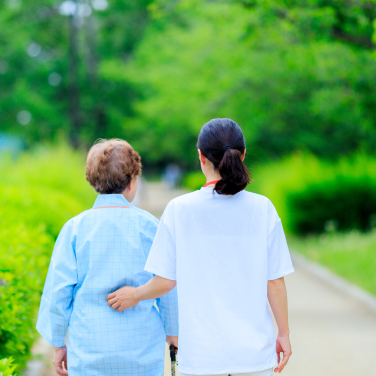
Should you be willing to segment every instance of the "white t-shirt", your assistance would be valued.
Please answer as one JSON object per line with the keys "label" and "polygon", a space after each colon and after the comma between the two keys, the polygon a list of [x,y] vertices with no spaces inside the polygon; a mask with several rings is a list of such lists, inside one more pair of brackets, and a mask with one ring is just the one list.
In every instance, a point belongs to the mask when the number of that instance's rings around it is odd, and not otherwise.
{"label": "white t-shirt", "polygon": [[179,312],[179,372],[196,375],[241,373],[261,371],[277,365],[275,339],[271,314],[267,302],[267,281],[276,279],[294,272],[281,222],[273,205],[266,197],[245,191],[240,192],[233,196],[225,196],[214,193],[212,188],[202,188],[201,190],[178,197],[170,202],[164,212],[144,270],[165,278],[177,281]]}

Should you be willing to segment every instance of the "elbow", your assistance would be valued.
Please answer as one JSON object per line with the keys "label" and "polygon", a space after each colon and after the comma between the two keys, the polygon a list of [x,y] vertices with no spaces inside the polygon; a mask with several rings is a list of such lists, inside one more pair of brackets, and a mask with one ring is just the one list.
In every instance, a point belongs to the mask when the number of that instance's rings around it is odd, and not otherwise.
{"label": "elbow", "polygon": [[269,280],[268,283],[268,290],[270,289],[274,290],[283,288],[284,284],[285,286],[284,277],[282,277],[274,280]]}
{"label": "elbow", "polygon": [[277,279],[271,280],[269,280],[268,283],[270,285],[277,285],[282,283],[283,285],[284,281],[284,277],[282,277]]}
{"label": "elbow", "polygon": [[173,290],[176,285],[176,281],[174,280],[167,279],[156,275],[153,279],[154,279],[154,285],[156,290],[155,291],[159,294],[157,295],[162,296]]}
{"label": "elbow", "polygon": [[176,282],[175,280],[171,280],[163,278],[162,277],[163,283],[162,285],[163,295],[166,294],[175,288],[176,284]]}

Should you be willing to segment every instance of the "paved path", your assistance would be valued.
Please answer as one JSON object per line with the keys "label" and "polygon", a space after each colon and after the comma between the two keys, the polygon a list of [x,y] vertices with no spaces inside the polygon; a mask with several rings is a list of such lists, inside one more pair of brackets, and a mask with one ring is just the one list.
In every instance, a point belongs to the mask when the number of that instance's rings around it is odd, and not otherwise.
{"label": "paved path", "polygon": [[[296,272],[286,278],[289,300],[290,324],[293,355],[288,365],[282,373],[286,376],[368,376],[376,375],[375,366],[376,352],[374,347],[376,340],[376,313],[363,304],[319,280],[303,269],[296,267]],[[166,204],[174,197],[185,192],[182,191],[170,191],[160,183],[150,183],[144,186],[139,199],[139,206],[160,217]],[[165,376],[170,375],[170,363],[166,351],[166,359]],[[51,372],[43,376],[51,376],[55,374]]]}

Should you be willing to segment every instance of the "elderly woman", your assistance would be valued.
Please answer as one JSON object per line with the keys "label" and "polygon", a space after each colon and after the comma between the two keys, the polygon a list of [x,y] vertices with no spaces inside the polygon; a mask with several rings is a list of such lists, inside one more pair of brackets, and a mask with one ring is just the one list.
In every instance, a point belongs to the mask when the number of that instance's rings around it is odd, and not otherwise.
{"label": "elderly woman", "polygon": [[[145,301],[133,309],[121,313],[115,312],[106,304],[106,295],[125,285],[137,287],[146,283],[153,278],[153,274],[143,270],[158,226],[158,220],[147,212],[132,206],[131,202],[135,198],[141,167],[140,157],[127,142],[120,140],[101,141],[92,147],[87,158],[87,180],[99,194],[92,209],[85,211],[66,223],[57,239],[53,253],[42,298],[36,330],[55,348],[54,364],[58,375],[68,375],[62,364],[69,368],[69,376],[106,376],[115,375],[162,376],[164,369],[165,340],[176,345],[178,330],[178,314],[176,290],[157,300],[159,311],[155,307],[153,299]],[[66,335],[69,328],[67,350],[65,346]]]}

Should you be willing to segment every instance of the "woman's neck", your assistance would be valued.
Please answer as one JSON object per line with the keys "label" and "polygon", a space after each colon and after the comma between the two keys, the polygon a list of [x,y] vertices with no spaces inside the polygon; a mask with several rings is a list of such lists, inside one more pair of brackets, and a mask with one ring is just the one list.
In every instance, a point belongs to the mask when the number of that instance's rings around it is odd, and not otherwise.
{"label": "woman's neck", "polygon": [[[213,171],[205,174],[206,180],[206,184],[210,182],[214,182],[221,180],[221,177],[219,173]],[[210,184],[212,185],[208,185],[208,187],[214,186],[216,184]]]}

